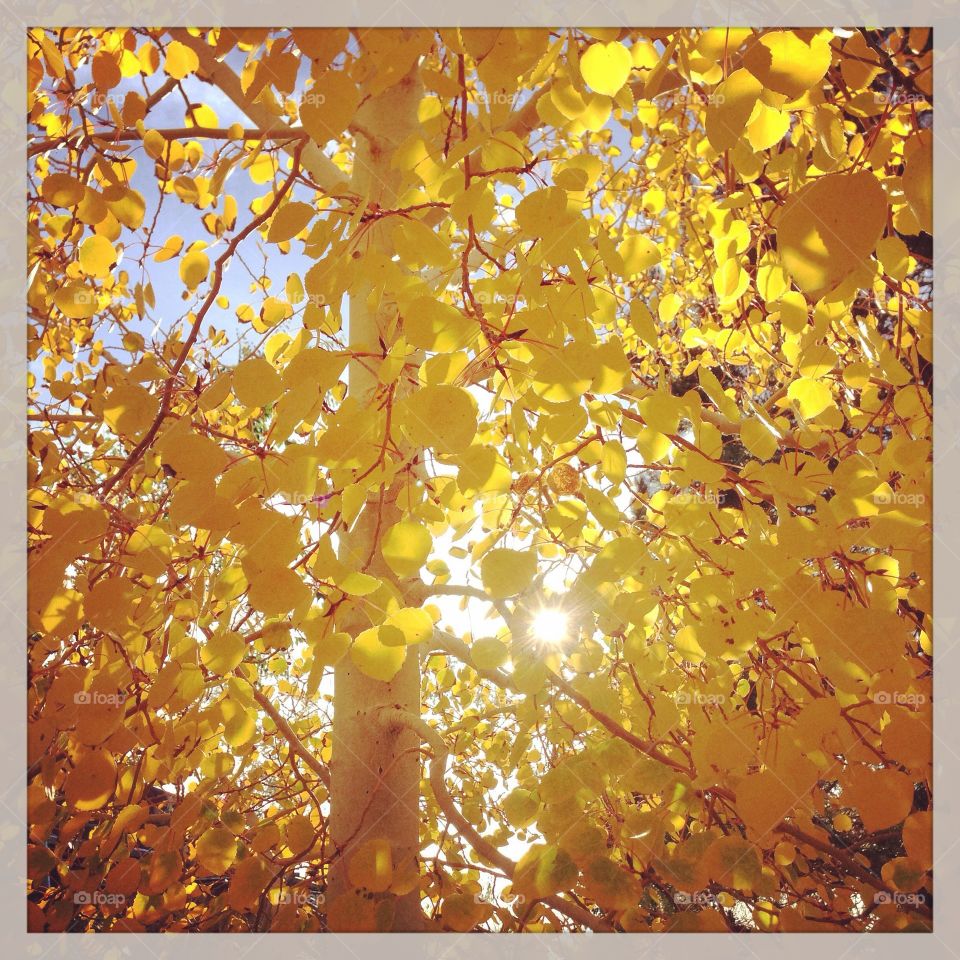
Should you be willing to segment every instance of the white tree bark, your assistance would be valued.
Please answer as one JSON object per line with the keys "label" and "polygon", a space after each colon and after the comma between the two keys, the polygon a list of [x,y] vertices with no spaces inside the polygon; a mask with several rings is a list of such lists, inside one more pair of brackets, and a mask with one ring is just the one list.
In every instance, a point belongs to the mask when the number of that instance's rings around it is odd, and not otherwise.
{"label": "white tree bark", "polygon": [[[351,856],[365,840],[380,838],[390,843],[396,873],[410,874],[419,853],[420,738],[415,729],[384,725],[379,718],[382,707],[389,706],[420,715],[420,669],[416,648],[411,648],[399,673],[388,684],[364,675],[347,656],[335,668],[330,834],[335,846],[344,852],[332,864],[328,883],[327,904],[351,889],[346,869]],[[413,71],[404,81],[365,102],[357,116],[357,151],[350,191],[383,208],[395,207],[401,172],[391,166],[395,147],[417,128],[417,108],[421,95],[420,80]],[[341,560],[355,568],[373,557],[367,572],[380,577],[393,578],[378,552],[377,535],[401,517],[394,488],[368,500],[352,529],[340,539]],[[351,348],[368,349],[387,333],[386,324],[393,322],[388,309],[383,308],[369,279],[349,290],[349,331]],[[418,886],[396,899],[393,929],[409,932],[424,928]],[[355,361],[348,371],[350,394],[367,404],[380,386],[374,372]],[[390,253],[388,219],[369,225],[361,251],[378,250]],[[370,624],[355,616],[338,627],[354,636]]]}

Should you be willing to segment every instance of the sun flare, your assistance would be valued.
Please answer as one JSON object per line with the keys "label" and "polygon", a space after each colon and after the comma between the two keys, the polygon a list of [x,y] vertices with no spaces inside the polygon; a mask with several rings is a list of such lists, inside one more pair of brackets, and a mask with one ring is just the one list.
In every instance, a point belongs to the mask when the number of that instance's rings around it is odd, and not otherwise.
{"label": "sun flare", "polygon": [[539,611],[533,618],[531,632],[535,639],[542,643],[549,644],[561,644],[568,636],[568,618],[566,614],[556,609],[545,608]]}

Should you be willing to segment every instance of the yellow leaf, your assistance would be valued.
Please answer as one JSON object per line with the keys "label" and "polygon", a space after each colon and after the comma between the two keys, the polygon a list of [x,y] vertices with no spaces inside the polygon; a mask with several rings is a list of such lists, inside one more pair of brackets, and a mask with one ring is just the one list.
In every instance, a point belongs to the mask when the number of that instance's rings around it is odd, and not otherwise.
{"label": "yellow leaf", "polygon": [[514,874],[512,888],[515,892],[529,898],[538,899],[571,888],[576,881],[578,874],[577,868],[569,854],[558,846],[538,844],[530,848],[519,860]]}
{"label": "yellow leaf", "polygon": [[644,273],[653,266],[659,264],[661,256],[660,249],[650,238],[638,233],[633,233],[622,242],[618,248],[618,253],[624,261],[625,277],[635,277]]}
{"label": "yellow leaf", "polygon": [[658,330],[650,310],[642,300],[636,299],[631,302],[630,311],[630,322],[631,326],[638,336],[651,348],[655,348],[658,340]]}
{"label": "yellow leaf", "polygon": [[846,771],[841,779],[843,803],[856,807],[866,831],[871,833],[903,822],[910,813],[913,804],[914,786],[912,778],[896,769],[873,770],[863,766],[855,766]]}
{"label": "yellow leaf", "polygon": [[654,430],[665,435],[674,434],[677,429],[681,412],[679,399],[664,391],[658,391],[643,398],[639,404],[640,411],[648,426]]}
{"label": "yellow leaf", "polygon": [[282,381],[280,376],[272,365],[262,357],[251,357],[238,364],[233,373],[233,390],[239,402],[250,408],[263,407],[277,399],[280,395],[282,388]]}
{"label": "yellow leaf", "polygon": [[40,191],[42,198],[53,205],[64,207],[71,207],[77,205],[84,199],[85,191],[84,185],[74,177],[68,174],[58,173],[50,174],[42,181]]}
{"label": "yellow leaf", "polygon": [[183,238],[177,235],[173,235],[166,240],[160,250],[155,253],[153,259],[157,262],[164,262],[169,260],[178,255],[182,249],[184,243]]}
{"label": "yellow leaf", "polygon": [[507,646],[499,639],[492,637],[476,639],[470,647],[471,660],[476,667],[483,670],[492,670],[498,668],[507,660],[509,653]]}
{"label": "yellow leaf", "polygon": [[731,835],[720,838],[710,845],[705,858],[707,875],[721,886],[750,891],[755,891],[761,881],[762,871],[762,863],[757,846],[737,836]]}
{"label": "yellow leaf", "polygon": [[300,108],[301,123],[313,141],[322,146],[331,140],[339,138],[345,131],[358,107],[360,95],[356,84],[348,74],[340,70],[327,70],[303,96]]}
{"label": "yellow leaf", "polygon": [[594,858],[587,863],[584,869],[583,885],[586,895],[605,910],[624,910],[636,904],[640,896],[636,881],[623,867],[617,865],[607,855]]}
{"label": "yellow leaf", "polygon": [[237,633],[227,629],[219,629],[201,649],[201,659],[203,663],[210,671],[219,675],[224,675],[235,669],[243,659],[246,651],[246,644],[243,638]]}
{"label": "yellow leaf", "polygon": [[468,895],[455,893],[445,896],[440,917],[444,926],[456,932],[468,932],[485,919],[492,913],[492,907]]}
{"label": "yellow leaf", "polygon": [[904,280],[910,270],[910,253],[905,243],[899,237],[891,236],[884,238],[878,243],[876,253],[885,272],[898,281]]}
{"label": "yellow leaf", "polygon": [[619,441],[611,440],[603,444],[601,455],[601,468],[605,477],[613,483],[618,484],[622,483],[626,475],[627,463],[627,456],[623,446]]}
{"label": "yellow leaf", "polygon": [[282,206],[272,218],[267,237],[269,242],[278,243],[291,239],[304,230],[316,214],[316,210],[311,204],[300,202],[291,202]]}
{"label": "yellow leaf", "polygon": [[630,51],[622,44],[615,40],[608,43],[594,43],[583,54],[580,61],[581,74],[586,83],[596,92],[613,97],[620,91],[630,74],[633,65]]}
{"label": "yellow leaf", "polygon": [[804,330],[808,322],[808,304],[803,294],[798,291],[791,290],[784,293],[778,302],[780,321],[788,332],[796,334]]}
{"label": "yellow leaf", "polygon": [[778,244],[784,265],[800,288],[810,296],[817,296],[833,288],[866,260],[876,247],[887,220],[887,200],[883,187],[872,172],[862,169],[857,172],[827,175],[812,181],[790,196],[775,217]]}
{"label": "yellow leaf", "polygon": [[74,282],[58,287],[54,295],[54,302],[58,309],[69,319],[85,319],[93,316],[97,309],[97,296],[95,291],[81,283]]}
{"label": "yellow leaf", "polygon": [[190,480],[215,477],[221,473],[230,461],[229,455],[211,438],[184,430],[171,429],[164,437],[158,446],[161,457],[161,461],[174,469],[178,477]]}
{"label": "yellow leaf", "polygon": [[922,231],[932,235],[932,131],[924,128],[909,136],[904,147],[904,169],[901,180],[904,194]]}
{"label": "yellow leaf", "polygon": [[247,708],[244,704],[231,700],[225,700],[222,705],[225,717],[224,732],[224,738],[229,746],[236,749],[245,745],[251,741],[256,734],[256,715],[253,710]]}
{"label": "yellow leaf", "polygon": [[691,625],[686,625],[676,632],[673,642],[677,652],[683,660],[693,663],[699,663],[704,659],[705,651],[698,641],[696,628]]}
{"label": "yellow leaf", "polygon": [[235,565],[224,569],[214,583],[213,588],[214,596],[222,602],[228,602],[236,599],[244,593],[248,585],[241,567]]}
{"label": "yellow leaf", "polygon": [[80,756],[76,763],[68,773],[64,782],[64,793],[68,804],[76,810],[85,811],[95,810],[103,806],[113,795],[117,777],[116,766],[110,754],[103,750],[89,750]]}
{"label": "yellow leaf", "polygon": [[832,52],[829,43],[820,36],[814,37],[809,45],[792,31],[774,31],[766,34],[748,48],[744,56],[744,65],[765,87],[785,95],[791,100],[797,99],[817,84],[826,74],[832,59]]}
{"label": "yellow leaf", "polygon": [[407,340],[412,346],[433,352],[449,353],[464,348],[479,336],[480,327],[455,308],[436,299],[423,297],[414,300],[406,310],[404,315],[403,332]]}
{"label": "yellow leaf", "polygon": [[747,126],[747,139],[754,151],[758,153],[768,149],[781,141],[790,127],[790,114],[786,111],[782,111],[768,106],[761,101],[758,105],[757,112]]}
{"label": "yellow leaf", "polygon": [[381,551],[388,566],[399,577],[415,577],[429,556],[433,541],[428,529],[423,525],[414,521],[402,520],[388,528],[381,541]]}
{"label": "yellow leaf", "polygon": [[347,356],[342,353],[316,348],[311,348],[302,351],[292,358],[285,368],[283,376],[284,386],[288,390],[305,381],[315,384],[318,391],[324,393],[335,385],[347,362]]}
{"label": "yellow leaf", "polygon": [[99,235],[87,237],[80,246],[79,261],[81,269],[85,274],[98,278],[104,278],[110,275],[111,268],[117,261],[116,251],[110,241]]}
{"label": "yellow leaf", "polygon": [[372,839],[365,841],[350,858],[348,864],[348,874],[350,881],[355,887],[376,893],[381,893],[388,890],[392,882],[394,870],[390,843],[384,839]]}
{"label": "yellow leaf", "polygon": [[445,384],[420,388],[397,405],[397,416],[412,443],[417,446],[434,448],[438,453],[458,453],[470,446],[477,429],[477,413],[476,402],[467,390]]}
{"label": "yellow leaf", "polygon": [[716,89],[706,109],[705,118],[706,133],[711,145],[719,153],[734,147],[743,134],[747,123],[753,111],[762,89],[761,85],[751,73],[743,69],[738,69],[729,75]]}
{"label": "yellow leaf", "polygon": [[421,267],[427,266],[444,267],[452,258],[452,251],[447,238],[419,220],[404,218],[394,225],[393,236],[394,247],[402,262],[410,266]]}
{"label": "yellow leaf", "polygon": [[217,875],[223,875],[232,865],[237,855],[237,841],[231,830],[221,827],[207,829],[196,843],[196,857],[201,867],[210,873]]}
{"label": "yellow leaf", "polygon": [[405,645],[387,645],[380,639],[379,628],[373,627],[360,633],[355,639],[350,649],[351,658],[359,670],[367,676],[385,682],[392,680],[400,670],[406,658],[407,650]]}
{"label": "yellow leaf", "polygon": [[789,399],[796,404],[801,416],[808,420],[814,418],[834,403],[829,386],[822,381],[812,379],[808,377],[800,377],[790,383],[787,394]]}
{"label": "yellow leaf", "polygon": [[104,194],[109,210],[120,223],[132,230],[138,229],[143,221],[146,207],[144,197],[135,190],[119,184],[105,189]]}
{"label": "yellow leaf", "polygon": [[303,581],[298,573],[281,564],[277,563],[261,568],[247,570],[249,585],[247,597],[250,604],[268,616],[275,616],[287,613],[296,607],[308,602],[311,597],[311,590]]}
{"label": "yellow leaf", "polygon": [[[433,636],[434,622],[428,611],[422,608],[415,608],[407,607],[395,611],[389,614],[384,625],[395,628],[400,635],[400,641],[408,645],[422,642]],[[381,631],[380,638],[386,645],[392,645],[393,631],[387,632]]]}
{"label": "yellow leaf", "polygon": [[356,571],[347,571],[342,575],[335,578],[336,585],[347,594],[354,596],[366,596],[376,591],[381,585],[381,581],[373,576]]}
{"label": "yellow leaf", "polygon": [[167,45],[164,69],[167,74],[177,80],[181,80],[191,73],[196,71],[199,66],[199,58],[193,50],[179,41],[174,40]]}
{"label": "yellow leaf", "polygon": [[244,859],[238,864],[231,880],[226,896],[227,902],[232,909],[241,911],[251,908],[257,901],[262,891],[273,876],[273,869],[259,856],[254,855]]}
{"label": "yellow leaf", "polygon": [[741,425],[740,436],[743,443],[750,452],[759,459],[766,460],[773,456],[778,446],[777,438],[764,423],[761,419],[751,417],[744,420]]}
{"label": "yellow leaf", "polygon": [[668,454],[673,445],[669,437],[658,431],[649,427],[644,427],[638,435],[636,442],[638,450],[645,464],[658,463]]}
{"label": "yellow leaf", "polygon": [[459,459],[458,487],[466,495],[478,492],[506,491],[511,487],[512,477],[508,464],[497,450],[488,446],[472,445]]}
{"label": "yellow leaf", "polygon": [[534,551],[523,552],[505,548],[496,548],[486,554],[481,563],[481,576],[485,590],[494,598],[504,598],[517,595],[525,590],[533,580],[537,569],[537,557]]}
{"label": "yellow leaf", "polygon": [[92,60],[91,71],[97,91],[107,91],[118,85],[121,79],[121,73],[117,60],[114,55],[105,49],[100,49]]}
{"label": "yellow leaf", "polygon": [[202,250],[193,250],[183,257],[180,263],[179,271],[181,279],[187,288],[191,292],[207,279],[210,268],[210,261],[208,255]]}
{"label": "yellow leaf", "polygon": [[103,419],[116,434],[137,440],[151,424],[159,408],[159,401],[143,387],[133,383],[121,383],[114,387],[103,403]]}
{"label": "yellow leaf", "polygon": [[505,796],[502,801],[502,807],[508,823],[519,829],[527,826],[535,820],[540,806],[539,798],[533,792],[518,787]]}
{"label": "yellow leaf", "polygon": [[563,229],[564,224],[568,219],[566,191],[558,187],[549,187],[532,192],[522,199],[516,209],[517,223],[524,232],[532,236],[546,236],[559,229]]}
{"label": "yellow leaf", "polygon": [[747,829],[749,837],[763,844],[769,843],[775,827],[790,814],[799,799],[786,783],[772,771],[765,770],[745,777],[738,784],[736,790],[736,810]]}
{"label": "yellow leaf", "polygon": [[722,263],[713,276],[713,283],[718,298],[722,304],[738,300],[745,292],[749,284],[749,277],[740,265],[736,258],[730,258]]}
{"label": "yellow leaf", "polygon": [[68,588],[64,588],[53,596],[49,600],[39,611],[41,628],[52,636],[63,638],[72,633],[80,624],[83,611],[83,596],[77,591]]}
{"label": "yellow leaf", "polygon": [[148,129],[143,135],[143,143],[144,151],[153,159],[158,159],[165,154],[169,142],[165,136],[156,129]]}
{"label": "yellow leaf", "polygon": [[624,520],[620,510],[613,498],[594,488],[586,488],[583,492],[584,498],[591,513],[605,530],[616,530]]}
{"label": "yellow leaf", "polygon": [[310,819],[306,816],[301,814],[295,814],[284,824],[284,840],[292,855],[297,855],[303,853],[313,844],[316,834],[314,826]]}

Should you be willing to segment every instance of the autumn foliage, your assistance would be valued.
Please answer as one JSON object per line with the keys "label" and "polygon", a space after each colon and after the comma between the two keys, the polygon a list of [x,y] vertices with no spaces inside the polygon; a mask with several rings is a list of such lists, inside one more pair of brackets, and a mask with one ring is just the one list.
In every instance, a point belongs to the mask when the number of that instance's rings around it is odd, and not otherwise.
{"label": "autumn foliage", "polygon": [[931,920],[932,40],[928,29],[191,30],[35,29],[28,34],[29,618],[29,927],[35,931],[928,930]]}

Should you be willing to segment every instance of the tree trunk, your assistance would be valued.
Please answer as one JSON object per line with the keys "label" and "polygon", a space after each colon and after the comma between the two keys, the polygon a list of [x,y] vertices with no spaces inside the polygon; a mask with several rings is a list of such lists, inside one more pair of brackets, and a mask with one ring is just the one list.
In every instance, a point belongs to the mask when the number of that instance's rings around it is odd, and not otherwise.
{"label": "tree trunk", "polygon": [[[384,706],[420,714],[420,668],[416,648],[410,648],[403,667],[392,681],[385,683],[362,674],[347,655],[335,668],[332,743],[330,837],[340,853],[331,865],[327,893],[328,907],[353,889],[347,871],[350,858],[366,840],[383,839],[390,843],[395,875],[414,876],[418,874],[420,777],[419,736],[410,729],[389,730],[378,718]],[[369,99],[358,113],[356,125],[357,151],[351,188],[359,195],[383,208],[395,207],[401,172],[390,167],[395,147],[417,128],[420,84],[414,70],[400,83]],[[372,560],[366,571],[384,579],[394,579],[379,553],[378,535],[400,518],[395,486],[383,492],[382,500],[371,495],[350,532],[341,535],[340,558],[354,570]],[[370,350],[380,338],[389,343],[387,325],[394,321],[378,300],[372,284],[365,280],[349,290],[349,340],[351,348]],[[411,891],[399,896],[377,895],[394,901],[395,910],[388,928],[397,931],[417,931],[425,926],[417,882]],[[375,373],[354,361],[349,368],[349,390],[363,403],[371,403],[379,384]],[[360,251],[389,250],[388,218],[368,225]],[[354,636],[370,625],[361,614],[350,613],[338,627]],[[333,930],[357,929],[343,911],[334,910],[327,920]]]}

